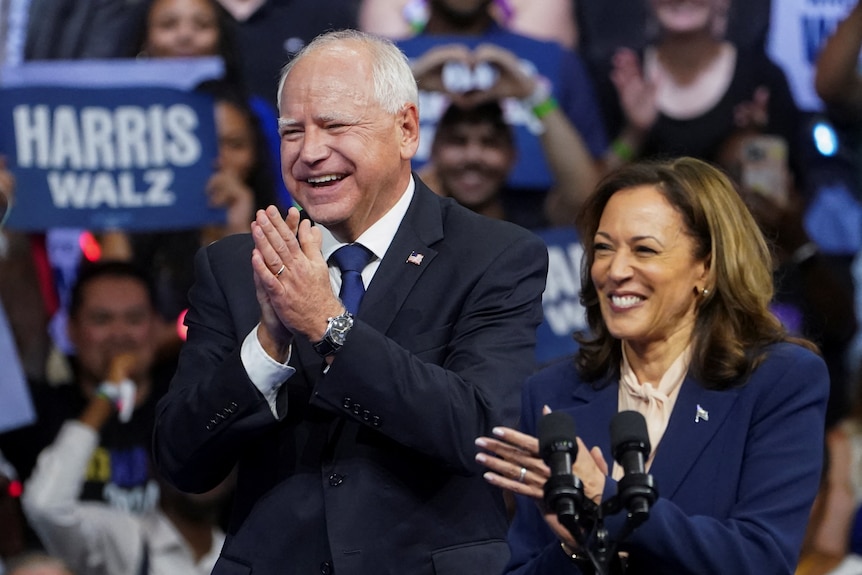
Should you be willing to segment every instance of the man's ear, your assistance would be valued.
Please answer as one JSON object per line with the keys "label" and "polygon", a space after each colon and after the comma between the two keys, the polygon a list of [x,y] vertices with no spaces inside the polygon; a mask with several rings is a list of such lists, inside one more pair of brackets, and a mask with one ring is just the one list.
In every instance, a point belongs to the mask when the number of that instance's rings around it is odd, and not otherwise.
{"label": "man's ear", "polygon": [[401,155],[402,159],[409,160],[415,155],[419,144],[419,126],[418,109],[416,105],[412,103],[407,103],[398,114],[396,119],[400,133],[400,141]]}

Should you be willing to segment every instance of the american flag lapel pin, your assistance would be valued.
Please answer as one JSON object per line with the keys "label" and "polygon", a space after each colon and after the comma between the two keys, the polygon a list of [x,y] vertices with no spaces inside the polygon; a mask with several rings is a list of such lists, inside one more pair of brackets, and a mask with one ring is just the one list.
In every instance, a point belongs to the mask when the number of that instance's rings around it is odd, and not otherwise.
{"label": "american flag lapel pin", "polygon": [[701,420],[708,421],[709,417],[708,411],[706,410],[698,404],[696,408],[695,423],[699,423]]}
{"label": "american flag lapel pin", "polygon": [[405,263],[411,263],[415,265],[419,266],[424,258],[424,255],[413,250],[408,257]]}

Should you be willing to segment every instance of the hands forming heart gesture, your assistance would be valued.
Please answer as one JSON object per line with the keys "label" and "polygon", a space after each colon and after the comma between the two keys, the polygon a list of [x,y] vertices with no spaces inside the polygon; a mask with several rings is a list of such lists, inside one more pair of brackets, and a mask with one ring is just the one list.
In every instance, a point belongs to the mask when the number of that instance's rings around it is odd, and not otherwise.
{"label": "hands forming heart gesture", "polygon": [[412,62],[413,73],[421,90],[440,92],[446,94],[452,102],[462,107],[472,107],[488,101],[510,98],[523,99],[530,97],[539,86],[541,78],[529,62],[520,59],[513,53],[495,44],[481,44],[472,50],[464,44],[448,44],[432,48]]}

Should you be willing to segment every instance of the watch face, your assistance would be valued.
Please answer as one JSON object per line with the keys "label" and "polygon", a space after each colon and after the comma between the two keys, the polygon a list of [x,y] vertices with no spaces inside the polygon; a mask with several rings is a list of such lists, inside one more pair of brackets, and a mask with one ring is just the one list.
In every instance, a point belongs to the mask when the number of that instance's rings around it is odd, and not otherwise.
{"label": "watch face", "polygon": [[353,326],[353,319],[348,316],[340,316],[333,319],[330,326],[330,337],[333,342],[338,345],[342,345],[345,341],[347,333]]}

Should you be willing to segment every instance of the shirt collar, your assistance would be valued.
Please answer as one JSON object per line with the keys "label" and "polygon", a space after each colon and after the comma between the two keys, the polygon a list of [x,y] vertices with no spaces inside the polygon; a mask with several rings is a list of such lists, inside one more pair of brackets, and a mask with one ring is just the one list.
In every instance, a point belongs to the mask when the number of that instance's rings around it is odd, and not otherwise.
{"label": "shirt collar", "polygon": [[[415,192],[415,184],[412,174],[408,185],[401,197],[391,209],[357,238],[355,243],[360,243],[372,252],[377,260],[382,260],[392,241],[406,213]],[[339,248],[346,244],[338,241],[327,228],[318,224],[322,235],[322,242],[321,249],[324,259],[328,261],[330,256]]]}

